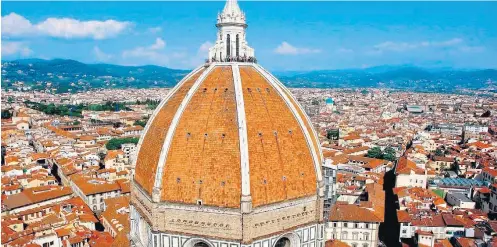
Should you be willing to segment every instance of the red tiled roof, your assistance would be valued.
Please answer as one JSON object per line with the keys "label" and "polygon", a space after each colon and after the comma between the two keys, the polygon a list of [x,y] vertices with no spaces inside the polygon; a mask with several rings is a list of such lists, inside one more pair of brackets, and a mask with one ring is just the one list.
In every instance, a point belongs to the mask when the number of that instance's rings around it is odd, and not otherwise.
{"label": "red tiled roof", "polygon": [[413,172],[417,174],[424,174],[424,170],[418,167],[417,166],[415,162],[409,160],[405,157],[403,156],[398,160],[396,170],[396,174],[411,174],[411,172]]}
{"label": "red tiled roof", "polygon": [[3,201],[3,203],[7,209],[11,210],[17,208],[29,205],[62,197],[71,195],[72,191],[70,187],[48,186],[43,186],[41,187],[29,188],[20,193],[8,196],[6,200]]}
{"label": "red tiled roof", "polygon": [[366,208],[351,204],[335,204],[332,208],[330,212],[330,221],[344,221],[375,222],[380,222],[384,221],[381,218],[374,214],[373,210],[371,210]]}
{"label": "red tiled roof", "polygon": [[334,240],[327,240],[325,243],[325,247],[349,247],[351,246],[346,243],[336,239]]}

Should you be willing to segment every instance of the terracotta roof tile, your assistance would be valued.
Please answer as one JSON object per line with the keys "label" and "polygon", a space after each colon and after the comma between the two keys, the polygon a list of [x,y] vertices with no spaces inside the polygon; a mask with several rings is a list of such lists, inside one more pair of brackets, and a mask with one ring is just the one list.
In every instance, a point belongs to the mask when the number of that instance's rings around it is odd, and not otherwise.
{"label": "terracotta roof tile", "polygon": [[154,181],[154,178],[161,151],[165,138],[167,130],[177,110],[183,99],[188,92],[190,88],[195,82],[198,77],[202,74],[203,70],[202,69],[183,83],[173,95],[172,94],[166,104],[156,112],[157,115],[148,124],[148,129],[142,138],[144,138],[137,156],[137,161],[134,180],[146,191],[151,194]]}
{"label": "terracotta roof tile", "polygon": [[374,213],[372,210],[355,205],[351,204],[335,204],[332,208],[330,212],[330,221],[345,221],[352,222],[356,221],[363,222],[382,222],[383,220],[376,215]]}

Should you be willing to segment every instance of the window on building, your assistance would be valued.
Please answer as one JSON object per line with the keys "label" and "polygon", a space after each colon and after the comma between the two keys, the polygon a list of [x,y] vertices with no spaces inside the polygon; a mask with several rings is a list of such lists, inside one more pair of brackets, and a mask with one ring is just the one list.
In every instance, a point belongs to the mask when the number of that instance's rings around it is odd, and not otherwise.
{"label": "window on building", "polygon": [[365,228],[369,228],[369,224],[367,223],[365,223]]}
{"label": "window on building", "polygon": [[363,243],[362,247],[368,247],[368,243]]}
{"label": "window on building", "polygon": [[239,54],[239,34],[237,34],[236,37],[236,55],[238,58]]}
{"label": "window on building", "polygon": [[201,241],[202,242],[198,242],[194,244],[194,247],[208,247],[210,246],[206,243]]}
{"label": "window on building", "polygon": [[354,223],[354,228],[359,228],[359,224],[358,223]]}
{"label": "window on building", "polygon": [[359,233],[356,232],[352,233],[353,237],[352,236],[353,240],[358,240],[358,234]]}
{"label": "window on building", "polygon": [[333,224],[333,227],[337,227],[337,223],[335,221]]}
{"label": "window on building", "polygon": [[230,44],[231,46],[230,41],[230,34],[227,34],[227,46],[226,44],[227,52],[226,50],[227,54],[227,57],[230,57],[231,56],[230,49]]}
{"label": "window on building", "polygon": [[344,228],[345,227],[348,227],[348,223],[343,223]]}
{"label": "window on building", "polygon": [[346,232],[342,232],[341,235],[341,240],[347,240],[348,238],[348,233]]}
{"label": "window on building", "polygon": [[363,236],[363,240],[369,240],[369,233],[364,233]]}
{"label": "window on building", "polygon": [[290,241],[288,238],[284,237],[281,238],[276,242],[275,247],[289,247],[291,246]]}
{"label": "window on building", "polygon": [[352,243],[352,247],[358,247],[358,244],[356,243]]}

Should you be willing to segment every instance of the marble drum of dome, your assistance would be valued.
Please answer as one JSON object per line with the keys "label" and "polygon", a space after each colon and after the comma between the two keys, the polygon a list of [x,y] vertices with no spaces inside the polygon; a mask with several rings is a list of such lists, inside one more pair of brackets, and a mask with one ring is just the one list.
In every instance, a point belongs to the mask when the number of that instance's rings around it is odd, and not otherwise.
{"label": "marble drum of dome", "polygon": [[[321,171],[322,157],[318,138],[307,116],[288,90],[272,75],[247,56],[254,56],[253,49],[248,46],[245,40],[245,15],[233,0],[227,2],[223,11],[218,18],[218,40],[211,50],[209,62],[194,70],[182,80],[160,104],[151,118],[139,143],[131,200],[131,241],[135,246],[200,247],[233,247],[250,246],[261,247],[286,246],[323,247],[323,181]],[[226,37],[238,37],[243,40],[232,41]]]}

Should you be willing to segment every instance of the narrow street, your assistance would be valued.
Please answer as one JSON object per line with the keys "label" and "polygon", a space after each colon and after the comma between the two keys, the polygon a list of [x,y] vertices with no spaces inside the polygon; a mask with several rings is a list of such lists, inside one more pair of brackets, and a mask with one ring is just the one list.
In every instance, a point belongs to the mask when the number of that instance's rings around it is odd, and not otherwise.
{"label": "narrow street", "polygon": [[384,179],[385,203],[385,221],[380,227],[380,233],[379,231],[380,240],[384,243],[389,247],[396,247],[401,246],[399,241],[400,229],[400,225],[398,222],[396,211],[397,209],[397,196],[393,193],[393,189],[395,186],[395,179],[394,168],[392,170],[386,173]]}

